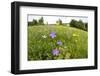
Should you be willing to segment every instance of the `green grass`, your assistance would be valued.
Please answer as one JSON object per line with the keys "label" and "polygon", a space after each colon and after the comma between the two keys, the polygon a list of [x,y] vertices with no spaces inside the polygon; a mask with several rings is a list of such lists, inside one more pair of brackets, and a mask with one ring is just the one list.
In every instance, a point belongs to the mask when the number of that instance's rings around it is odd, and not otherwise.
{"label": "green grass", "polygon": [[[76,59],[87,58],[88,56],[88,32],[78,29],[66,26],[47,26],[40,25],[38,26],[28,26],[28,60],[48,60],[63,59]],[[56,48],[59,49],[60,52],[59,55],[56,56],[52,55],[52,50]],[[51,31],[56,32],[56,37],[54,39],[50,38],[49,34],[51,33],[49,32],[53,32]],[[58,46],[56,43],[59,39],[62,43],[62,46]],[[45,38],[41,37],[44,35],[48,37]]]}

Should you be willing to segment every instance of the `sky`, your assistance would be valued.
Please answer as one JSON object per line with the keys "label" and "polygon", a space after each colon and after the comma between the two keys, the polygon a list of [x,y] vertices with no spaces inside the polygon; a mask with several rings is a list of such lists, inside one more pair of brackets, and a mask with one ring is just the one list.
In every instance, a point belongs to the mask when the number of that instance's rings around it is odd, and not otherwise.
{"label": "sky", "polygon": [[58,19],[61,19],[63,23],[69,23],[72,19],[79,20],[81,19],[83,22],[88,22],[88,18],[87,17],[83,17],[77,16],[78,17],[74,16],[58,16],[54,15],[56,16],[50,15],[46,16],[48,15],[43,16],[45,15],[28,15],[28,22],[34,21],[32,20],[35,19],[37,20],[41,18],[42,16],[44,20],[44,23],[47,23],[48,21],[48,24],[55,24]]}

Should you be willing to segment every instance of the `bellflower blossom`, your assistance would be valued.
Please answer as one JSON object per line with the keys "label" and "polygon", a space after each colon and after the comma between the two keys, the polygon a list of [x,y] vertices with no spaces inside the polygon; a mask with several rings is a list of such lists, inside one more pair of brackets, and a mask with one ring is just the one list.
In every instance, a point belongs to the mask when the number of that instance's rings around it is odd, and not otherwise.
{"label": "bellflower blossom", "polygon": [[62,42],[61,41],[57,41],[57,45],[61,46],[62,44]]}
{"label": "bellflower blossom", "polygon": [[55,49],[53,49],[52,52],[53,55],[55,56],[59,55],[59,50]]}
{"label": "bellflower blossom", "polygon": [[51,32],[50,35],[51,38],[55,38],[56,36],[55,32]]}

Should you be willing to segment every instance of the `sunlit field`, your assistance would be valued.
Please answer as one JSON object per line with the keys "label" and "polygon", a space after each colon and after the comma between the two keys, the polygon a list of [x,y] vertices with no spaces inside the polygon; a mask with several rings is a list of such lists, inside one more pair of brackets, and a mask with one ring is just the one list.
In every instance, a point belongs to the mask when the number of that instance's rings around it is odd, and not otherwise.
{"label": "sunlit field", "polygon": [[28,26],[28,59],[29,61],[36,60],[51,60],[66,59],[80,59],[87,58],[88,56],[88,32],[83,30],[72,27],[60,25],[57,26],[53,25],[52,26],[48,25],[41,25],[37,26],[38,25],[34,26]]}

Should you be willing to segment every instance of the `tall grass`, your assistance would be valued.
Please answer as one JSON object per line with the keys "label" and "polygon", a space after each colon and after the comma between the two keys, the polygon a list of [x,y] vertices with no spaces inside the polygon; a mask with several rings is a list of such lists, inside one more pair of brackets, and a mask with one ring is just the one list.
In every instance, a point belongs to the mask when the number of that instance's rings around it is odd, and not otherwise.
{"label": "tall grass", "polygon": [[[47,25],[43,26],[41,25],[39,26],[28,26],[28,60],[48,60],[63,59],[76,59],[87,58],[88,56],[88,33],[85,31],[79,29],[66,26],[45,26]],[[57,55],[53,55],[52,51],[53,49],[57,49],[59,50],[59,54]],[[51,32],[55,32],[56,33],[56,37],[52,39],[50,36],[50,34]],[[62,43],[62,45],[61,46],[57,45],[57,41],[61,41]]]}

